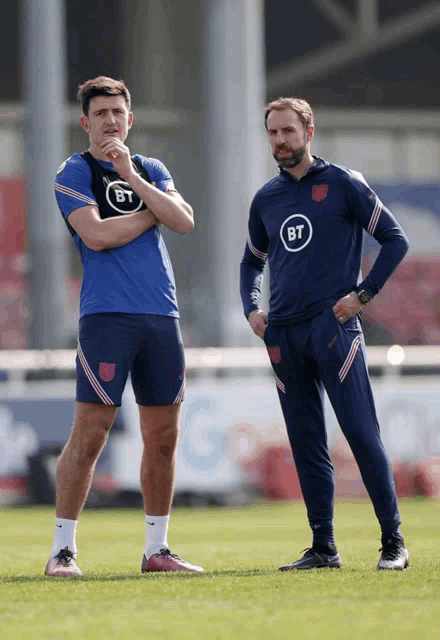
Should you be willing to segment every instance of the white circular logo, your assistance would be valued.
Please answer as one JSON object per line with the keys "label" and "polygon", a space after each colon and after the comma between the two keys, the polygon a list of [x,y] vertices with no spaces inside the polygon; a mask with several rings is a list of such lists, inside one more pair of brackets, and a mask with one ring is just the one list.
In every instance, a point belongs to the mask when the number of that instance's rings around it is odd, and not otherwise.
{"label": "white circular logo", "polygon": [[134,213],[140,209],[144,203],[134,191],[128,183],[121,180],[116,180],[108,184],[106,188],[106,199],[110,206],[117,211],[124,214]]}
{"label": "white circular logo", "polygon": [[305,216],[301,214],[294,214],[286,219],[282,225],[280,231],[280,236],[286,250],[290,252],[296,252],[301,250],[307,246],[312,238],[313,230],[310,220]]}

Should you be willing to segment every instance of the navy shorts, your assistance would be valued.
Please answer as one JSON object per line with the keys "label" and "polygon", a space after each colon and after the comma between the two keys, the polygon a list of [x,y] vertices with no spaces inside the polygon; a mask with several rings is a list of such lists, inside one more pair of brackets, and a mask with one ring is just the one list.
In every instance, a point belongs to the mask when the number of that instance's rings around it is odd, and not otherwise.
{"label": "navy shorts", "polygon": [[185,367],[184,352],[179,323],[176,318],[157,315],[118,313],[101,313],[83,316],[79,323],[78,350],[76,363],[77,377],[77,401],[120,406],[122,395],[129,373],[138,405],[153,406],[177,404],[183,400],[185,385]]}

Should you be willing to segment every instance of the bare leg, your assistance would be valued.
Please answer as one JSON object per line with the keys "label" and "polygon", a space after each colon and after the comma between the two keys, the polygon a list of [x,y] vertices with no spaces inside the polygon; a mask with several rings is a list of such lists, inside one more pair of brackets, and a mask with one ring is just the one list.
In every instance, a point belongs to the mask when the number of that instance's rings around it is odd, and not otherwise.
{"label": "bare leg", "polygon": [[[166,540],[168,524],[168,518],[164,517],[170,514],[174,488],[175,470],[175,455],[181,409],[181,404],[151,407],[139,406],[140,414],[141,428],[144,446],[141,468],[141,483],[144,500],[145,512],[154,521],[155,527],[150,527],[150,522],[146,521],[146,545],[141,567],[141,572],[183,571],[188,572],[203,572],[203,567],[189,563],[169,551]],[[162,532],[156,531],[160,527]],[[150,538],[153,529],[155,530]]]}
{"label": "bare leg", "polygon": [[73,520],[77,520],[89,492],[96,463],[106,441],[116,413],[116,407],[90,403],[77,402],[76,407],[75,417],[70,437],[64,448],[57,465],[57,484],[56,517]]}
{"label": "bare leg", "polygon": [[148,406],[139,406],[141,431],[144,444],[144,449],[141,466],[141,486],[144,499],[145,512],[150,515],[163,516],[170,513],[173,496],[175,473],[175,453],[178,435],[181,405]]}

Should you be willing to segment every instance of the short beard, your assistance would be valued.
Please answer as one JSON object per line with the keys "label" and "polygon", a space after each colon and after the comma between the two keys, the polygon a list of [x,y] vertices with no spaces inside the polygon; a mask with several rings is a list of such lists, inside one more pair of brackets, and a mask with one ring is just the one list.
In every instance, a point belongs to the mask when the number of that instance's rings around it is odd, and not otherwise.
{"label": "short beard", "polygon": [[297,149],[290,149],[291,157],[279,157],[275,152],[273,155],[279,166],[284,169],[294,168],[301,162],[305,154],[306,149],[304,147]]}

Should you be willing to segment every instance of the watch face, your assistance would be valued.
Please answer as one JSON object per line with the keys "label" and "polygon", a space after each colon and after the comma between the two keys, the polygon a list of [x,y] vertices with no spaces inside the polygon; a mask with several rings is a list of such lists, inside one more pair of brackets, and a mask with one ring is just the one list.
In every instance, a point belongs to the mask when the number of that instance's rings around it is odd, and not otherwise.
{"label": "watch face", "polygon": [[358,298],[362,304],[365,304],[369,302],[371,298],[370,294],[366,291],[365,290],[361,290],[358,294]]}

